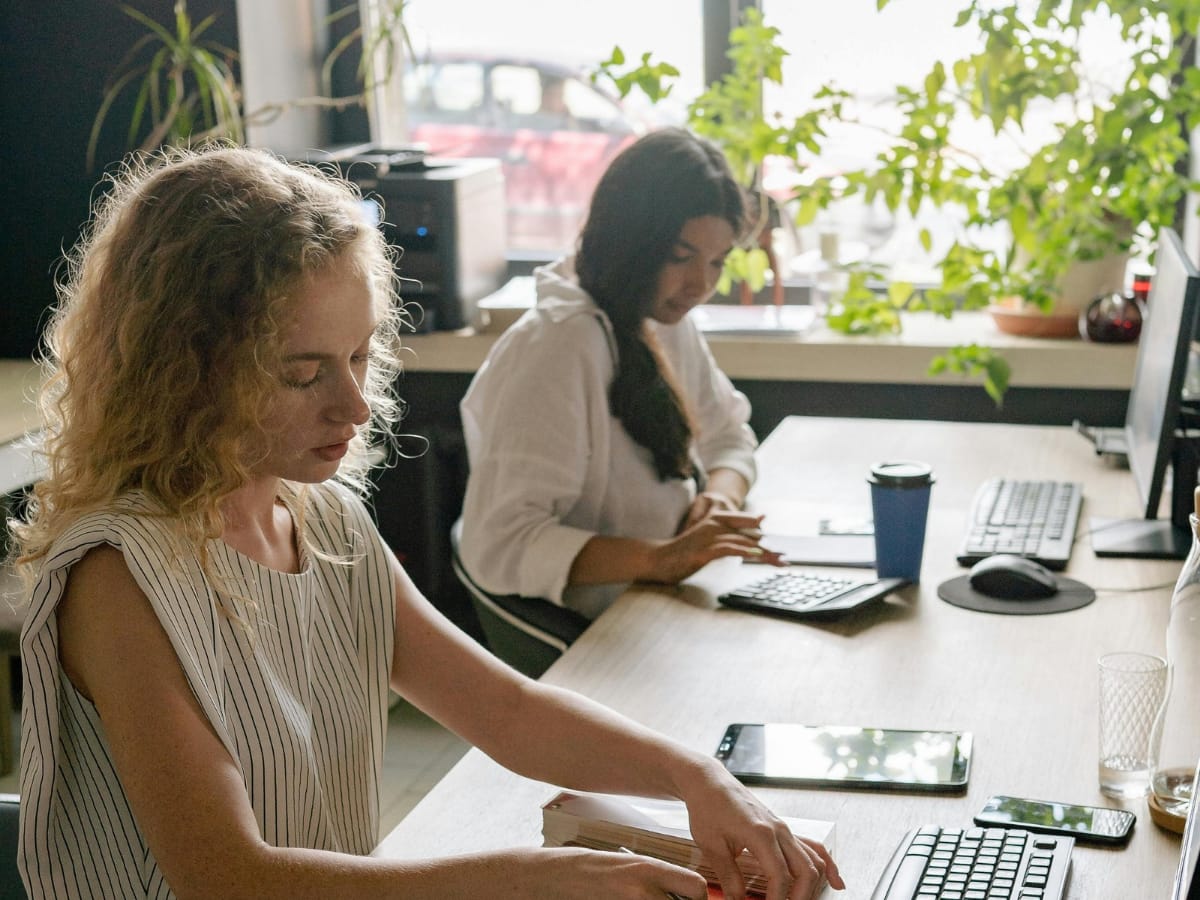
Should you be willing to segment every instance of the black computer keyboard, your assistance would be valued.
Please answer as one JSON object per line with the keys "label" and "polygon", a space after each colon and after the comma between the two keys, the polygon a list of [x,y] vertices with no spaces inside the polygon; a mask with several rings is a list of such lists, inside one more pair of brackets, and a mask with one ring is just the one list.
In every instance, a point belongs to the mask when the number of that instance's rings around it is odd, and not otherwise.
{"label": "black computer keyboard", "polygon": [[895,578],[871,580],[789,569],[736,589],[720,596],[719,601],[727,606],[800,618],[828,616],[845,612],[876,600],[908,583],[905,579]]}
{"label": "black computer keyboard", "polygon": [[1039,481],[995,478],[986,481],[975,494],[958,560],[961,565],[969,566],[991,555],[1002,553],[1028,557],[1053,570],[1060,571],[1066,567],[1070,557],[1082,503],[1082,484],[1075,482]]}
{"label": "black computer keyboard", "polygon": [[1058,900],[1064,896],[1074,838],[1040,835],[1019,829],[981,828],[956,829],[925,826],[908,833],[897,848],[876,887],[871,900],[1018,900]]}

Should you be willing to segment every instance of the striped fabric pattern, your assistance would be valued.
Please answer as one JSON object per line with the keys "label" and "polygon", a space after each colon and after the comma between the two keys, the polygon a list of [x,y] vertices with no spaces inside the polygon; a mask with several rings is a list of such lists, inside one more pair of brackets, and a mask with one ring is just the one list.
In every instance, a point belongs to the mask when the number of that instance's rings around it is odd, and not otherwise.
{"label": "striped fabric pattern", "polygon": [[[96,545],[109,544],[119,549],[166,631],[199,704],[239,768],[264,839],[271,844],[368,854],[377,842],[380,782],[393,640],[394,589],[383,544],[363,504],[343,489],[327,483],[310,491],[303,522],[309,538],[299,575],[271,571],[216,540],[211,546],[212,580],[194,559],[177,560],[162,521],[146,514],[146,501],[132,494],[115,511],[86,515],[58,540],[34,590],[22,640],[25,687],[22,712],[20,866],[31,897],[164,898],[173,896],[139,830],[119,785],[95,708],[76,691],[59,666],[55,614],[71,566]],[[225,584],[239,598],[225,604],[250,621],[250,631],[219,611],[217,588]]]}

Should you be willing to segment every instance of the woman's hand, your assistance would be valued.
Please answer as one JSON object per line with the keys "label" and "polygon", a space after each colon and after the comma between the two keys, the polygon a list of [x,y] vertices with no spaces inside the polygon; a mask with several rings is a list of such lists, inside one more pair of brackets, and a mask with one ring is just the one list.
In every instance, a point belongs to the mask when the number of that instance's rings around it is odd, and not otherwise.
{"label": "woman's hand", "polygon": [[784,565],[782,555],[763,549],[759,544],[762,535],[759,530],[763,517],[739,512],[713,512],[672,539],[659,543],[650,550],[650,573],[643,579],[664,583],[675,583],[689,576],[714,559],[730,556],[738,556],[776,565]]}
{"label": "woman's hand", "polygon": [[506,888],[505,896],[553,897],[563,900],[590,900],[597,897],[619,900],[665,900],[672,896],[694,900],[707,900],[707,886],[703,877],[687,869],[643,855],[618,852],[605,852],[573,847],[512,851],[510,864],[497,869],[495,874]]}
{"label": "woman's hand", "polygon": [[738,512],[741,507],[733,498],[724,492],[713,490],[708,490],[698,494],[692,503],[684,519],[680,531],[684,531],[713,513],[722,512]]}
{"label": "woman's hand", "polygon": [[705,760],[703,776],[690,781],[684,800],[688,808],[690,828],[694,840],[719,878],[726,900],[742,900],[746,895],[745,883],[735,861],[744,850],[754,857],[767,880],[766,900],[809,900],[818,896],[826,880],[838,891],[845,887],[837,866],[824,846],[818,842],[795,837],[785,823],[767,808],[748,790],[716,763]]}

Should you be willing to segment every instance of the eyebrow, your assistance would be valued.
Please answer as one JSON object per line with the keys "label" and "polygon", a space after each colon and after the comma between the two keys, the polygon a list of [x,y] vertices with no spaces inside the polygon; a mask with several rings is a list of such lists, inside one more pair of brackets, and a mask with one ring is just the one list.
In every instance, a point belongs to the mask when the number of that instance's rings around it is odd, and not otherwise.
{"label": "eyebrow", "polygon": [[[677,238],[675,241],[675,246],[684,248],[689,252],[696,254],[700,252],[699,248],[687,241],[681,238]],[[721,254],[717,254],[721,257],[727,256],[735,248],[731,246]]]}
{"label": "eyebrow", "polygon": [[[285,363],[312,361],[318,362],[335,359],[340,355],[338,354],[315,351],[305,351],[286,355],[281,359]],[[377,323],[372,329],[369,335],[364,339],[363,343],[367,344],[375,337],[381,323]]]}

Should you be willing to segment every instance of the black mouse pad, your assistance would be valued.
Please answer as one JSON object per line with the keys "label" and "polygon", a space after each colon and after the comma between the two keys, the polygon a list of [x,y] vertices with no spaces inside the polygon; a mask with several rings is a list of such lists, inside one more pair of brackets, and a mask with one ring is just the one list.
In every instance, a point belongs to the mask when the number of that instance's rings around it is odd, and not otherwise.
{"label": "black mouse pad", "polygon": [[1061,576],[1055,576],[1059,592],[1047,598],[1029,599],[999,599],[977,592],[970,586],[968,574],[941,583],[937,588],[940,599],[961,608],[981,612],[1014,615],[1034,615],[1064,612],[1084,607],[1095,600],[1095,591],[1084,583]]}

